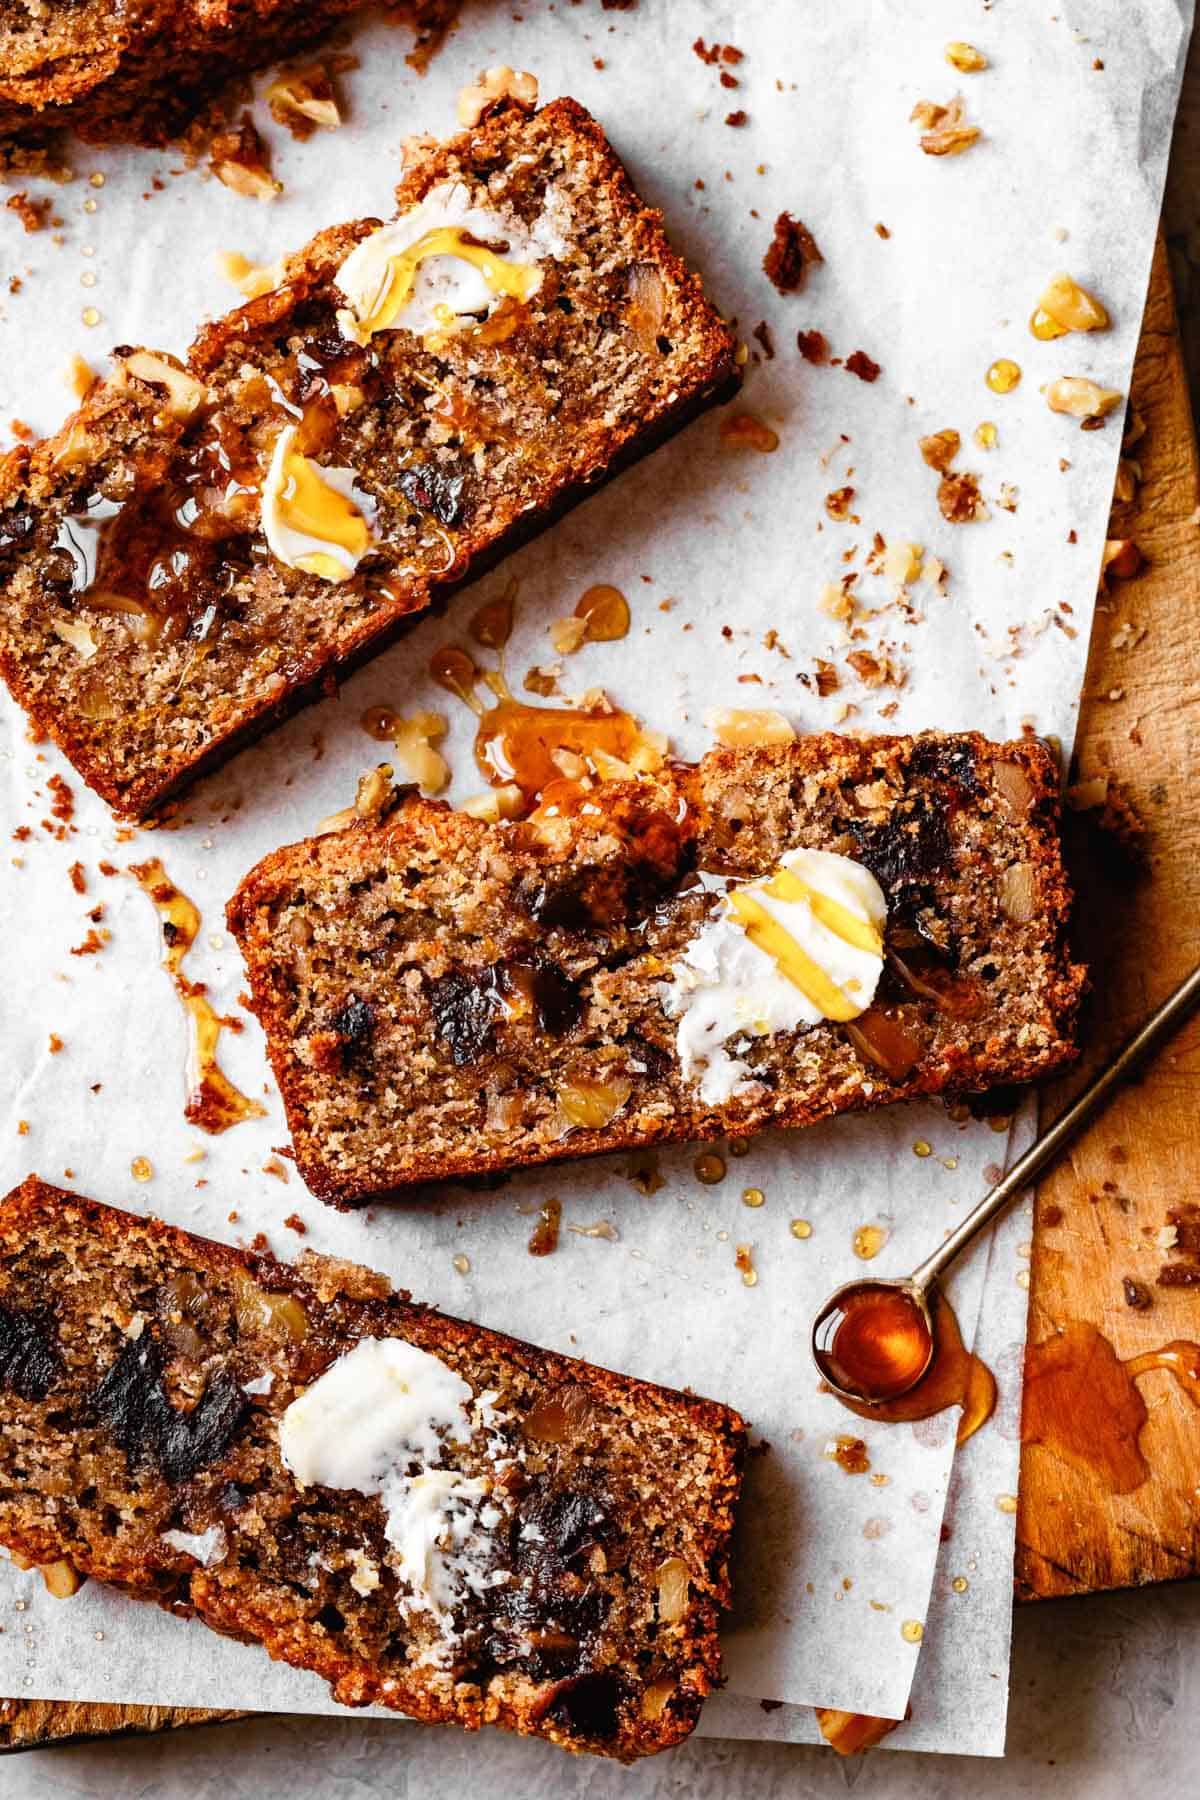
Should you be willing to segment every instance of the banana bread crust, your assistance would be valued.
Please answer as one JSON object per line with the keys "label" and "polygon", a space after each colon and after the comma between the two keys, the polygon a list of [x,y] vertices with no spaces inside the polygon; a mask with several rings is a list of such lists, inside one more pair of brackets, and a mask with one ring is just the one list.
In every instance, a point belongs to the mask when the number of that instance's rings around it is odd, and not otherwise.
{"label": "banana bread crust", "polygon": [[[405,330],[378,332],[364,349],[342,338],[335,275],[348,255],[380,222],[368,219],[324,231],[285,265],[277,287],[199,332],[185,365],[148,351],[123,349],[115,372],[50,441],[13,450],[0,467],[0,675],[34,722],[120,815],[142,817],[390,644],[412,622],[736,387],[735,340],[663,233],[661,216],[640,202],[598,124],[566,98],[531,114],[513,101],[497,105],[480,127],[421,154],[397,189],[401,213],[447,182],[502,199],[516,217],[566,212],[568,224],[536,295],[509,312],[499,340],[452,332],[434,350]],[[272,445],[298,415],[317,429],[330,467],[351,467],[379,510],[379,534],[351,578],[332,581],[280,562],[264,545],[258,502]],[[640,296],[648,279],[658,300],[655,328],[647,332]]]}
{"label": "banana bread crust", "polygon": [[[249,874],[229,903],[227,920],[241,947],[303,1178],[322,1199],[347,1207],[420,1184],[669,1141],[744,1135],[915,1097],[1030,1081],[1068,1062],[1084,970],[1071,962],[1065,941],[1071,895],[1058,848],[1058,773],[1046,748],[1034,740],[996,745],[973,733],[908,738],[815,736],[784,747],[717,751],[644,782],[604,785],[575,817],[492,826],[409,794],[389,819],[272,852]],[[788,849],[832,849],[867,864],[888,897],[887,962],[876,1005],[854,1026],[822,1025],[762,1040],[748,1053],[756,1090],[707,1107],[682,1072],[660,990],[674,963],[715,904],[705,873],[745,880],[769,873]],[[586,1107],[598,1098],[612,1119],[589,1125]]]}
{"label": "banana bread crust", "polygon": [[[716,1616],[729,1599],[728,1554],[747,1428],[728,1407],[579,1363],[417,1305],[365,1269],[309,1254],[298,1269],[105,1207],[29,1177],[0,1203],[0,1541],[27,1564],[61,1563],[320,1674],[343,1705],[383,1704],[427,1722],[498,1726],[628,1761],[686,1737],[719,1673]],[[370,1338],[401,1338],[441,1359],[491,1404],[490,1428],[513,1454],[495,1488],[510,1484],[500,1560],[513,1566],[467,1616],[451,1664],[427,1658],[429,1636],[396,1606],[402,1584],[388,1563],[380,1500],[350,1491],[297,1486],[281,1460],[276,1426],[288,1403],[356,1342]]]}

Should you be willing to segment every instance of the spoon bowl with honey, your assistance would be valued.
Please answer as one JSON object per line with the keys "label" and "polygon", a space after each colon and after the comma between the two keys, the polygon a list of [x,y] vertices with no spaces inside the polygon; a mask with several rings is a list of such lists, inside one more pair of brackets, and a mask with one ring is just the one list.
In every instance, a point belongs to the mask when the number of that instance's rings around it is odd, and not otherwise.
{"label": "spoon bowl with honey", "polygon": [[1068,1141],[1097,1114],[1136,1067],[1168,1038],[1200,999],[1200,970],[1198,966],[1145,1022],[1113,1060],[1092,1079],[1068,1107],[930,1255],[906,1277],[861,1279],[838,1288],[817,1312],[810,1343],[814,1360],[829,1390],[855,1410],[887,1409],[928,1377],[937,1353],[938,1335],[934,1313],[939,1282],[959,1254],[1020,1194],[1025,1193],[1056,1159]]}

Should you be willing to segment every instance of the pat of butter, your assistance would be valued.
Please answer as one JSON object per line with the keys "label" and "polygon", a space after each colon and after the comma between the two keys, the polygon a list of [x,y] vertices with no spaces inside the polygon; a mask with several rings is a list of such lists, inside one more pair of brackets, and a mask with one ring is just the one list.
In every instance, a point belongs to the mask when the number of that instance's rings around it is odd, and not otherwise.
{"label": "pat of butter", "polygon": [[752,1073],[746,1063],[726,1049],[730,1041],[795,1030],[827,1020],[845,1021],[858,1017],[871,1004],[882,969],[886,902],[878,883],[864,866],[836,853],[804,849],[788,852],[773,875],[728,890],[719,909],[686,948],[661,996],[668,1016],[679,1019],[675,1043],[685,1077],[698,1080],[701,1101],[710,1105],[722,1104],[744,1088]]}
{"label": "pat of butter", "polygon": [[377,512],[372,498],[357,487],[354,470],[322,465],[304,455],[295,445],[296,426],[288,426],[277,436],[261,496],[262,527],[270,552],[280,563],[331,581],[342,581],[353,575],[361,558],[372,545]]}
{"label": "pat of butter", "polygon": [[463,317],[489,313],[502,298],[529,300],[542,283],[539,261],[564,250],[563,240],[545,218],[530,230],[513,217],[474,203],[465,183],[453,182],[433,188],[416,208],[365,237],[343,262],[334,280],[350,304],[337,315],[345,336],[365,346],[375,332],[403,327],[424,338],[455,329]]}
{"label": "pat of butter", "polygon": [[279,1443],[284,1463],[302,1486],[317,1485],[379,1494],[393,1470],[414,1463],[428,1466],[442,1461],[446,1440],[467,1441],[472,1433],[468,1414],[473,1394],[467,1383],[438,1358],[401,1339],[366,1339],[335,1361],[323,1375],[288,1406],[279,1423]]}

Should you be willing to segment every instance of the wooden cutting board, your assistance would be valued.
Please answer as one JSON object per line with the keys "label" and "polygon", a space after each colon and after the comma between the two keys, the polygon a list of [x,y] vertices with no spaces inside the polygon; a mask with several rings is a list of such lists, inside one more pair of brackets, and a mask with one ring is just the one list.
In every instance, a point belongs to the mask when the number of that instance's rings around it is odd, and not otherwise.
{"label": "wooden cutting board", "polygon": [[[1148,559],[1143,574],[1114,586],[1093,632],[1077,752],[1079,773],[1116,776],[1147,825],[1149,872],[1133,881],[1123,858],[1106,855],[1088,813],[1073,827],[1081,953],[1093,968],[1095,985],[1086,1016],[1087,1070],[1110,1051],[1200,956],[1200,472],[1166,257],[1159,244],[1134,378],[1133,403],[1145,423],[1145,435],[1129,449],[1144,474],[1135,502],[1117,516]],[[1074,1148],[1037,1196],[1031,1276],[1030,1343],[1050,1341],[1067,1322],[1091,1325],[1126,1359],[1175,1339],[1200,1339],[1200,1293],[1153,1289],[1164,1252],[1157,1244],[1168,1204],[1200,1192],[1200,1027],[1193,1026]],[[1044,1445],[1026,1444],[1022,1459],[1015,1586],[1020,1599],[1079,1593],[1196,1575],[1200,1546],[1194,1524],[1200,1481],[1200,1415],[1164,1370],[1138,1381],[1149,1415],[1138,1437],[1150,1473],[1136,1489],[1118,1495]],[[242,1716],[238,1714],[9,1699],[0,1702],[0,1750],[26,1749],[89,1737],[164,1730]],[[1130,1309],[1122,1289],[1127,1275],[1153,1292],[1148,1310]],[[1077,1079],[1047,1091],[1044,1111],[1053,1117]]]}
{"label": "wooden cutting board", "polygon": [[[1017,1592],[1021,1599],[1072,1594],[1194,1576],[1200,1569],[1197,1504],[1200,1493],[1200,1414],[1167,1368],[1151,1370],[1132,1383],[1113,1366],[1177,1340],[1200,1342],[1200,1289],[1158,1289],[1154,1279],[1170,1252],[1159,1243],[1169,1206],[1200,1199],[1200,1028],[1193,1022],[1079,1142],[1040,1189],[1036,1199],[1027,1374],[1060,1383],[1050,1398],[1052,1448],[1026,1441],[1022,1459],[1016,1559]],[[1200,958],[1200,486],[1196,442],[1165,252],[1160,241],[1135,371],[1132,402],[1146,429],[1128,451],[1144,475],[1134,503],[1116,510],[1114,536],[1134,538],[1148,560],[1142,574],[1114,584],[1093,630],[1076,758],[1079,776],[1116,776],[1146,826],[1147,869],[1137,878],[1082,812],[1067,827],[1077,893],[1077,943],[1094,981],[1084,1021],[1085,1073],[1107,1057]],[[1043,1116],[1052,1117],[1080,1081],[1076,1076],[1045,1094]],[[1125,1277],[1142,1284],[1151,1301],[1144,1309],[1127,1303]],[[1110,1405],[1087,1407],[1103,1382]],[[1027,1384],[1025,1431],[1035,1409]],[[1061,1439],[1078,1439],[1065,1460]]]}

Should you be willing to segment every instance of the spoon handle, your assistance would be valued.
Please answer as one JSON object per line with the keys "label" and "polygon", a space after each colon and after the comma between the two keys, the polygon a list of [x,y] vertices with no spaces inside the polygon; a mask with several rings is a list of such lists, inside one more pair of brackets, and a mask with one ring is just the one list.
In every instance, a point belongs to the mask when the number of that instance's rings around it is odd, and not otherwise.
{"label": "spoon handle", "polygon": [[1107,1104],[1108,1100],[1141,1061],[1160,1046],[1181,1023],[1200,998],[1200,964],[1149,1017],[1108,1066],[1095,1076],[1058,1118],[1014,1164],[1004,1177],[978,1203],[936,1251],[913,1271],[910,1279],[913,1286],[923,1290],[935,1282],[973,1238],[1052,1164],[1065,1144]]}

